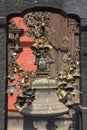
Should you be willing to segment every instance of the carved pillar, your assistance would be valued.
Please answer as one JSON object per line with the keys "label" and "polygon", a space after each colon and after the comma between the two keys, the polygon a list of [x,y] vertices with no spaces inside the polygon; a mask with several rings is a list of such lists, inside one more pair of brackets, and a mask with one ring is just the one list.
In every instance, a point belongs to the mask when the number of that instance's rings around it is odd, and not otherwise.
{"label": "carved pillar", "polygon": [[6,91],[6,17],[0,17],[0,130],[6,130],[6,98],[7,100]]}
{"label": "carved pillar", "polygon": [[81,100],[81,106],[80,109],[81,107],[82,117],[82,129],[80,130],[86,130],[87,128],[87,19],[81,19],[81,87],[82,91]]}

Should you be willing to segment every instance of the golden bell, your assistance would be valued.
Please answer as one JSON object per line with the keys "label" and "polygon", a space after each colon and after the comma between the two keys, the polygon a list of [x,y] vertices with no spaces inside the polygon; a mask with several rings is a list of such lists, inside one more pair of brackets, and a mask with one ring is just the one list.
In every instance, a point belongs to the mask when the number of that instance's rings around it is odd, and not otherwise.
{"label": "golden bell", "polygon": [[38,43],[34,43],[31,47],[31,49],[35,51],[36,50],[38,49],[37,44]]}
{"label": "golden bell", "polygon": [[67,94],[68,93],[64,90],[59,90],[57,93],[59,100],[62,100]]}
{"label": "golden bell", "polygon": [[65,85],[68,83],[66,81],[62,81],[62,84]]}
{"label": "golden bell", "polygon": [[70,93],[73,95],[80,95],[81,93],[77,88],[73,88],[75,89]]}
{"label": "golden bell", "polygon": [[71,59],[70,58],[70,63],[73,64],[75,62]]}
{"label": "golden bell", "polygon": [[68,96],[69,92],[62,90],[61,90],[58,97],[59,97],[59,101],[63,102],[65,104],[68,98]]}
{"label": "golden bell", "polygon": [[70,67],[69,71],[70,69],[70,72],[75,70],[74,69],[73,67]]}
{"label": "golden bell", "polygon": [[79,65],[81,63],[78,61],[76,61],[76,65]]}
{"label": "golden bell", "polygon": [[63,79],[63,75],[58,76],[59,79],[62,80]]}
{"label": "golden bell", "polygon": [[68,83],[65,81],[58,81],[58,87],[62,87]]}
{"label": "golden bell", "polygon": [[41,26],[44,27],[45,25],[45,23],[43,21]]}
{"label": "golden bell", "polygon": [[16,73],[17,73],[17,68],[15,67],[13,67],[13,72]]}
{"label": "golden bell", "polygon": [[18,96],[19,101],[20,100],[24,100],[24,97],[22,93],[19,95]]}
{"label": "golden bell", "polygon": [[72,101],[68,99],[68,100],[65,104],[66,106],[70,106],[74,104],[73,103]]}
{"label": "golden bell", "polygon": [[20,83],[20,84],[24,84],[25,82],[25,78],[23,78]]}
{"label": "golden bell", "polygon": [[17,87],[16,89],[16,84],[12,83],[9,83],[8,86],[7,93],[13,94],[13,93],[18,91]]}
{"label": "golden bell", "polygon": [[14,81],[15,79],[14,75],[13,74],[9,74],[8,77],[8,78],[10,81]]}
{"label": "golden bell", "polygon": [[76,68],[76,64],[74,64],[71,66],[75,69]]}
{"label": "golden bell", "polygon": [[67,92],[63,90],[61,90],[61,94],[63,98],[64,97],[67,95]]}
{"label": "golden bell", "polygon": [[73,99],[75,100],[71,99],[68,99],[68,100],[65,105],[68,106],[79,105],[80,103],[80,101],[76,99],[77,100]]}
{"label": "golden bell", "polygon": [[73,78],[72,74],[68,74],[67,76],[67,80],[70,81],[74,80],[74,76]]}
{"label": "golden bell", "polygon": [[23,70],[23,68],[21,67],[17,70],[20,72],[24,71]]}
{"label": "golden bell", "polygon": [[76,72],[73,74],[73,77],[80,78],[81,76],[78,69],[74,71]]}
{"label": "golden bell", "polygon": [[58,95],[57,93],[59,101],[63,99],[63,98],[60,93]]}
{"label": "golden bell", "polygon": [[62,77],[63,79],[67,79],[67,75],[65,73]]}
{"label": "golden bell", "polygon": [[48,48],[46,49],[52,49],[52,46],[50,44],[46,43],[44,46],[44,49]]}
{"label": "golden bell", "polygon": [[79,84],[75,83],[73,85],[74,89],[75,87],[78,88]]}
{"label": "golden bell", "polygon": [[71,91],[69,92],[73,91],[74,87],[73,86],[69,81],[67,85],[65,88],[66,91]]}

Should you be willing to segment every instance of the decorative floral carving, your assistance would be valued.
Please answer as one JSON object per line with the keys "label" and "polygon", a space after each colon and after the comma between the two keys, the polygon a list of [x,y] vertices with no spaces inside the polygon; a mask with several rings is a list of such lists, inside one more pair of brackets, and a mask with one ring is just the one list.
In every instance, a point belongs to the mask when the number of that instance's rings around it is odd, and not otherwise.
{"label": "decorative floral carving", "polygon": [[24,16],[24,21],[25,25],[29,28],[28,29],[27,35],[31,37],[35,40],[40,38],[42,35],[46,37],[44,38],[48,38],[49,36],[49,12],[43,12],[37,11],[39,12],[32,12],[28,13],[25,15]]}
{"label": "decorative floral carving", "polygon": [[78,104],[80,103],[79,98],[80,91],[79,90],[79,81],[80,75],[79,64],[80,64],[78,56],[79,56],[79,50],[77,50],[73,53],[75,54],[69,55],[71,54],[67,54],[68,57],[67,62],[67,68],[64,68],[64,70],[59,72],[57,79],[58,77],[58,92],[57,92],[59,100],[61,101],[68,106],[75,105],[73,104]]}
{"label": "decorative floral carving", "polygon": [[62,52],[69,52],[70,42],[69,38],[68,37],[64,37],[62,42],[60,48]]}

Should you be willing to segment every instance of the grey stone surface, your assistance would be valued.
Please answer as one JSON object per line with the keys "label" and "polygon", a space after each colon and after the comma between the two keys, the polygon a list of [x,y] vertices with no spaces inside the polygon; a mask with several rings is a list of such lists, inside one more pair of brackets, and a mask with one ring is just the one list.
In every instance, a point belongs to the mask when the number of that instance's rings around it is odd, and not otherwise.
{"label": "grey stone surface", "polygon": [[82,130],[86,130],[87,128],[87,19],[85,18],[86,19],[81,19],[81,27],[80,25],[81,29],[80,42],[81,50],[80,55],[81,57],[80,56],[81,60],[81,93],[82,91],[81,98],[81,107],[82,121]]}
{"label": "grey stone surface", "polygon": [[10,130],[23,130],[23,116],[21,115],[17,112],[8,112],[8,120],[7,124],[8,122],[7,129]]}
{"label": "grey stone surface", "polygon": [[13,13],[20,13],[24,11],[26,9],[32,8],[35,7],[49,7],[58,9],[64,11],[69,14],[75,14],[79,16],[81,18],[86,18],[87,16],[87,1],[85,0],[15,0],[17,1],[13,0],[0,0],[0,16],[6,16]]}
{"label": "grey stone surface", "polygon": [[0,130],[4,130],[6,127],[6,104],[7,106],[6,101],[6,97],[7,99],[6,92],[6,18],[4,17],[0,17]]}
{"label": "grey stone surface", "polygon": [[72,119],[67,117],[65,118],[63,117],[62,119],[61,117],[57,118],[53,119],[55,118],[40,118],[42,117],[38,118],[33,118],[25,117],[24,120],[24,130],[67,130],[71,127],[72,123]]}

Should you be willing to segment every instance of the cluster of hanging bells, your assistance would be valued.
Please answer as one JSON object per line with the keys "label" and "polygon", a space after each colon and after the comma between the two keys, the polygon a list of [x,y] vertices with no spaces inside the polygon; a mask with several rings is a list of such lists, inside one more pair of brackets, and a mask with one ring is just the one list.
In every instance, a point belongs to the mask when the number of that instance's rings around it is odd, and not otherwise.
{"label": "cluster of hanging bells", "polygon": [[13,93],[18,91],[16,87],[17,83],[14,83],[15,79],[14,74],[15,74],[20,71],[19,68],[20,68],[16,62],[16,59],[19,54],[19,53],[22,49],[20,46],[19,36],[23,33],[23,29],[19,29],[15,28],[16,29],[9,29],[9,35],[12,34],[13,34],[13,38],[15,39],[10,39],[11,44],[10,42],[8,45],[8,86],[7,93],[10,93],[12,96]]}
{"label": "cluster of hanging bells", "polygon": [[[29,102],[27,103],[33,102],[32,101],[34,98],[35,97],[34,94],[35,91],[31,89],[30,88],[30,73],[26,72],[16,63],[16,59],[20,52],[21,52],[22,48],[20,45],[19,36],[23,33],[23,29],[12,28],[14,29],[9,29],[9,34],[13,34],[13,39],[9,39],[11,40],[9,41],[13,43],[9,43],[8,48],[9,59],[8,60],[8,84],[7,93],[11,93],[9,94],[12,95],[16,92],[21,91],[21,93],[17,98],[17,102],[16,101],[15,106],[18,107],[17,103],[18,104],[19,104],[19,107],[23,105],[23,103]],[[17,74],[19,79],[18,80],[15,84],[15,75]],[[20,87],[20,89],[17,89],[18,84]],[[25,91],[27,92],[24,92]],[[29,101],[28,100],[29,98]]]}
{"label": "cluster of hanging bells", "polygon": [[44,51],[52,49],[52,47],[48,42],[48,40],[43,40],[43,43],[41,39],[38,40],[38,41],[31,46],[31,50],[32,49],[34,54],[37,56],[39,56],[41,54],[41,50],[45,49],[43,50],[46,50]]}
{"label": "cluster of hanging bells", "polygon": [[[20,92],[20,93],[17,97],[16,103],[14,105],[18,111],[21,111],[22,110],[24,106],[29,105],[32,103],[35,98],[35,89],[32,89],[31,87],[31,83],[32,81],[30,79],[31,73],[23,71],[24,70],[20,67],[17,71],[19,74],[19,78],[17,82],[16,83],[14,82],[15,80],[14,74],[16,73],[10,73],[8,76],[8,86],[7,93],[10,93],[11,97],[15,92]],[[17,89],[17,85],[21,86],[19,87],[21,88]]]}
{"label": "cluster of hanging bells", "polygon": [[63,71],[61,71],[59,72],[58,77],[58,89],[57,93],[59,100],[68,106],[76,104],[79,104],[80,103],[79,99],[79,95],[81,94],[79,90],[80,89],[79,86],[79,82],[80,84],[79,80],[81,76],[80,74],[79,65],[80,64],[77,58],[76,60],[74,56],[74,59],[71,58],[67,66],[69,67],[65,70]]}

